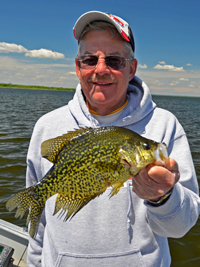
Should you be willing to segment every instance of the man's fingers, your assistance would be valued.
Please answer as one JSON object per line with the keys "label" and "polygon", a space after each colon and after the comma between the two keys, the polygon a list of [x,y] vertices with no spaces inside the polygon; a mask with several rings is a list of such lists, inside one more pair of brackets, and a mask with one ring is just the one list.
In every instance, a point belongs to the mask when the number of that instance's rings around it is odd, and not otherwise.
{"label": "man's fingers", "polygon": [[176,182],[177,183],[180,177],[180,174],[178,169],[178,165],[176,161],[170,158],[166,161],[166,163],[165,167],[149,164],[149,166],[147,166],[148,175],[156,182],[162,184],[162,183],[166,183],[166,185],[169,181],[169,186],[173,186]]}
{"label": "man's fingers", "polygon": [[172,159],[168,159],[165,167],[152,164],[150,164],[145,168],[140,171],[132,180],[133,188],[133,192],[134,192],[140,197],[144,199],[150,199],[157,198],[163,195],[171,189],[178,181],[180,177],[180,174],[178,169],[178,165],[176,161]]}
{"label": "man's fingers", "polygon": [[148,171],[148,168],[145,168],[143,169],[136,175],[134,181],[135,179],[135,183],[142,187],[145,186],[148,188],[148,187],[152,188],[150,187],[155,187],[156,184],[154,183],[158,183],[150,177],[148,173],[149,169]]}
{"label": "man's fingers", "polygon": [[180,174],[178,166],[178,163],[174,160],[170,158],[169,158],[166,163],[166,169],[167,169],[172,173],[174,174],[174,178],[175,178],[174,184],[178,182],[180,178]]}
{"label": "man's fingers", "polygon": [[166,162],[165,168],[172,172],[179,172],[178,166],[177,162],[173,159],[169,158]]}

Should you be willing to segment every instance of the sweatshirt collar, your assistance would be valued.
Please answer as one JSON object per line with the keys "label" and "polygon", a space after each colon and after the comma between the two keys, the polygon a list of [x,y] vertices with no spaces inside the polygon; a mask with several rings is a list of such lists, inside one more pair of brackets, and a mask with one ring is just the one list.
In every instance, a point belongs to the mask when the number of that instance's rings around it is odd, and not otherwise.
{"label": "sweatshirt collar", "polygon": [[[151,97],[150,92],[146,84],[136,76],[130,81],[127,91],[127,93],[129,96],[129,100],[122,113],[115,122],[111,123],[114,126],[128,127],[131,124],[136,123],[141,120],[149,114],[156,106]],[[107,125],[112,125],[110,124],[101,125],[92,115],[87,107],[82,91],[80,83],[78,84],[74,98],[69,103],[69,108],[72,115],[76,120],[79,127],[92,127],[94,128]]]}

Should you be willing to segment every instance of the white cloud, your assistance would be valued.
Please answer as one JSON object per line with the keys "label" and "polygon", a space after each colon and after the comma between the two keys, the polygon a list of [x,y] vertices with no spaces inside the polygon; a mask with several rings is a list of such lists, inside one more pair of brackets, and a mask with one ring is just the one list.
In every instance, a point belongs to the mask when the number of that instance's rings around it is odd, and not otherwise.
{"label": "white cloud", "polygon": [[59,77],[59,80],[66,80],[68,78],[66,77],[63,76]]}
{"label": "white cloud", "polygon": [[168,85],[176,85],[180,83],[177,81],[173,81]]}
{"label": "white cloud", "polygon": [[189,63],[187,64],[185,65],[187,66],[191,66],[193,65]]}
{"label": "white cloud", "polygon": [[27,52],[26,52],[25,56],[27,57],[38,58],[42,58],[59,59],[63,59],[65,57],[64,54],[56,52],[53,52],[53,51],[41,48],[42,49],[36,50],[31,50]]}
{"label": "white cloud", "polygon": [[146,64],[142,64],[144,65],[139,64],[138,67],[144,69],[148,68]]}
{"label": "white cloud", "polygon": [[[75,75],[75,64],[54,64],[34,63],[33,61],[26,59],[27,60],[22,60],[9,56],[0,56],[0,79],[3,83],[22,84],[32,85],[49,86],[53,86],[54,83],[56,86],[60,87],[75,88],[79,81],[77,75]],[[69,61],[74,61],[72,57]]]}
{"label": "white cloud", "polygon": [[[75,63],[73,57],[62,60],[62,63],[54,61],[48,62],[44,62],[44,60],[28,58],[19,59],[15,58],[16,55],[0,54],[0,80],[6,83],[34,85],[38,85],[51,86],[55,85],[61,87],[75,88],[79,81],[75,71]],[[159,69],[148,69],[138,68],[136,75],[140,77],[149,87],[152,93],[157,94],[171,94],[195,95],[199,96],[200,88],[200,71],[189,71],[185,70],[179,71],[169,71],[168,65],[161,61],[159,62],[160,66],[164,68],[162,71]],[[17,51],[13,49],[2,50],[5,51]],[[7,47],[1,43],[1,47]],[[14,48],[21,46],[11,46]],[[28,52],[28,49],[24,54]],[[172,68],[176,68],[173,65]],[[195,84],[191,82],[197,82]]]}
{"label": "white cloud", "polygon": [[3,71],[8,70],[13,70],[20,69],[24,71],[36,70],[49,69],[65,69],[65,73],[66,71],[66,69],[74,70],[75,68],[75,63],[69,64],[52,64],[54,63],[48,64],[34,63],[28,60],[18,60],[12,57],[6,56],[0,56],[0,71],[3,70]]}
{"label": "white cloud", "polygon": [[172,65],[164,65],[156,64],[158,65],[154,66],[154,69],[159,69],[171,71],[179,71],[183,72],[186,71],[182,68],[184,67],[176,67]]}
{"label": "white cloud", "polygon": [[189,81],[189,79],[185,78],[181,78],[178,80],[183,81]]}
{"label": "white cloud", "polygon": [[11,53],[9,52],[14,53],[26,53],[28,50],[25,48],[23,46],[12,43],[10,44],[11,43],[0,42],[0,53]]}
{"label": "white cloud", "polygon": [[165,61],[161,61],[158,63],[162,64],[166,64]]}
{"label": "white cloud", "polygon": [[45,76],[45,75],[37,75],[31,79],[35,80],[33,79],[38,80],[46,77]]}
{"label": "white cloud", "polygon": [[160,80],[156,80],[151,83],[154,84],[157,86],[162,86],[163,84],[163,82],[158,81]]}
{"label": "white cloud", "polygon": [[[149,87],[152,94],[171,95],[175,95],[196,96],[200,96],[200,71],[192,71],[194,72],[188,71],[180,72],[176,71],[160,70],[153,69],[151,70],[147,69],[147,70],[138,69],[136,75],[144,81],[148,86]],[[188,79],[188,81],[181,80],[184,79]],[[196,84],[192,84],[192,82],[196,82]]]}
{"label": "white cloud", "polygon": [[15,43],[10,43],[0,42],[0,53],[25,53],[26,58],[27,57],[36,58],[42,58],[57,59],[61,59],[65,58],[64,54],[57,52],[53,52],[53,51],[42,48],[38,50],[29,50],[20,45],[14,44]]}
{"label": "white cloud", "polygon": [[22,77],[23,75],[24,77],[24,73],[17,73],[16,76]]}
{"label": "white cloud", "polygon": [[69,74],[70,75],[76,75],[76,72],[68,72],[67,75]]}

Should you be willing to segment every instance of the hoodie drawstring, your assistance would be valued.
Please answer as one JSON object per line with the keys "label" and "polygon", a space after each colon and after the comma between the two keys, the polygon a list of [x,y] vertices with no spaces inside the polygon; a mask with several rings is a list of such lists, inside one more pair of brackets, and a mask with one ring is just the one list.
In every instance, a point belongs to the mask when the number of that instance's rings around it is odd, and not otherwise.
{"label": "hoodie drawstring", "polygon": [[129,204],[127,214],[127,235],[129,235],[130,225],[130,220],[129,216],[131,209],[132,203],[131,196],[131,192],[129,182],[129,180],[126,181],[127,185],[127,189],[129,201]]}

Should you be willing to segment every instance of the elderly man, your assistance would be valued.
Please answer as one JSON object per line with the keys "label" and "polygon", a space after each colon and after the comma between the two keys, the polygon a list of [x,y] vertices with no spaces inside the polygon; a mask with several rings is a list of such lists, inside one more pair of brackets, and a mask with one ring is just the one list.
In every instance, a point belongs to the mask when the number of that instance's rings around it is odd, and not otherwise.
{"label": "elderly man", "polygon": [[59,136],[74,129],[84,127],[99,127],[107,125],[126,127],[150,139],[167,144],[170,157],[165,167],[161,166],[149,165],[128,182],[124,186],[116,196],[108,200],[109,189],[99,198],[93,200],[86,206],[70,221],[65,222],[53,215],[56,196],[51,197],[47,202],[41,218],[37,235],[34,239],[30,238],[28,254],[28,266],[72,266],[76,267],[101,266],[139,266],[166,267],[170,266],[171,261],[167,237],[182,237],[195,224],[198,218],[200,205],[197,181],[189,147],[185,132],[177,120],[171,113],[156,107],[152,100],[147,85],[136,76],[137,62],[134,55],[135,51],[135,44],[131,29],[127,22],[119,17],[105,13],[94,11],[83,14],[77,21],[74,27],[74,36],[79,42],[78,53],[76,59],[76,72],[80,81],[73,99],[65,106],[51,112],[40,118],[34,129],[27,157],[27,187],[39,182],[51,167],[51,163],[41,157],[40,150],[41,143],[45,140]]}

